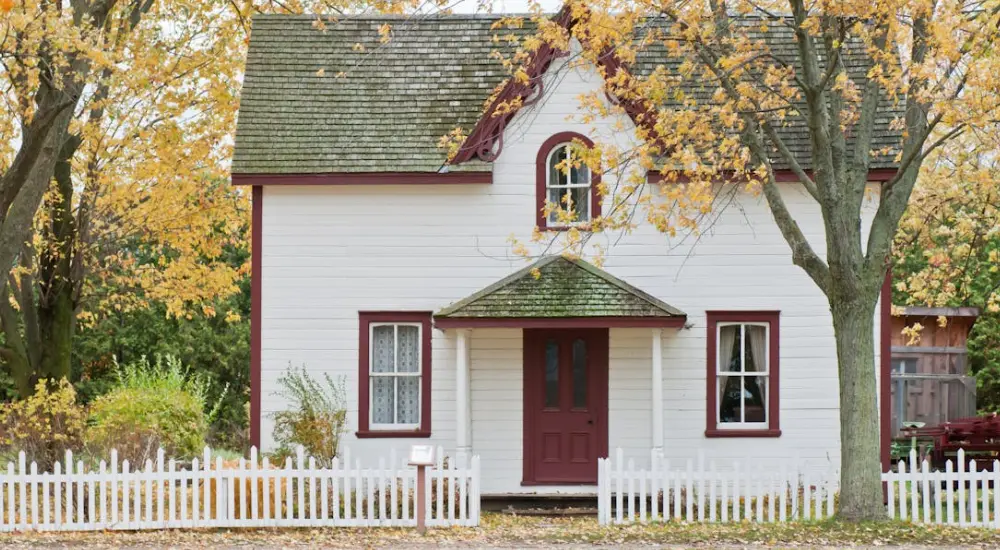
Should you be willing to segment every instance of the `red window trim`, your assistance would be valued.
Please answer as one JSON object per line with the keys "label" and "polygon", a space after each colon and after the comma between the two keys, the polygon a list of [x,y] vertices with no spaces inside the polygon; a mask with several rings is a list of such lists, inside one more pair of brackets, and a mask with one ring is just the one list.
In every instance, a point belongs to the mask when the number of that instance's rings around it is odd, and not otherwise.
{"label": "red window trim", "polygon": [[[707,378],[706,391],[707,411],[705,436],[712,438],[735,437],[777,437],[781,435],[779,418],[780,408],[780,372],[779,363],[780,349],[780,311],[707,311]],[[766,429],[726,429],[717,427],[717,392],[716,387],[717,325],[721,322],[765,322],[769,324],[768,425]]]}
{"label": "red window trim", "polygon": [[[567,226],[548,226],[544,210],[547,197],[546,183],[548,170],[547,163],[549,153],[558,145],[576,140],[580,141],[590,148],[594,147],[594,142],[584,135],[574,132],[559,132],[548,138],[541,146],[536,157],[536,225],[540,231],[564,231],[571,228]],[[591,171],[591,219],[601,216],[601,199],[598,187],[601,181],[601,173]]]}
{"label": "red window trim", "polygon": [[[358,355],[359,363],[358,392],[359,400],[358,419],[358,429],[355,435],[359,438],[425,438],[431,436],[431,373],[432,369],[431,352],[431,312],[398,312],[380,311],[376,312],[362,311],[359,314],[359,340]],[[370,353],[369,328],[371,323],[421,323],[421,400],[420,427],[416,430],[370,430],[370,396],[369,357]]]}

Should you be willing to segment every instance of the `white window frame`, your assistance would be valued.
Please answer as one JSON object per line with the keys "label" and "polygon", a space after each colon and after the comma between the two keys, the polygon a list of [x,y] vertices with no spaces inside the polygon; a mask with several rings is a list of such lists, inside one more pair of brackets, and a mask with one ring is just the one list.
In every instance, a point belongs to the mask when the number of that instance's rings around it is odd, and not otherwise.
{"label": "white window frame", "polygon": [[[763,422],[724,422],[721,418],[721,398],[717,399],[715,411],[717,429],[724,430],[765,430],[769,428],[770,416],[770,401],[772,389],[770,385],[770,323],[758,321],[750,322],[730,321],[732,322],[717,322],[716,327],[716,395],[719,395],[720,386],[723,382],[723,378],[734,377],[744,378],[749,377],[760,377],[765,379],[766,395],[763,401],[765,415]],[[766,360],[765,370],[758,372],[746,372],[744,363],[746,350],[746,326],[759,326],[765,328],[765,345],[764,356]],[[741,371],[722,371],[722,355],[720,350],[722,329],[731,326],[740,326],[740,345]],[[740,399],[740,418],[745,420],[745,400]],[[745,381],[741,380],[740,386],[741,390],[745,387]]]}
{"label": "white window frame", "polygon": [[[587,183],[576,183],[572,182],[573,142],[567,141],[555,145],[548,153],[545,164],[546,175],[545,198],[547,204],[550,200],[550,189],[562,189],[566,193],[560,193],[560,201],[566,195],[571,193],[571,189],[587,188],[587,219],[583,220],[579,219],[573,221],[569,225],[587,224],[593,220],[593,210],[594,206],[592,196],[593,174],[589,166],[587,167],[588,179]],[[567,175],[567,184],[553,184],[551,179],[552,173],[552,158],[563,147],[567,148],[567,157],[570,167]],[[546,224],[561,224],[560,220],[551,220],[551,212],[546,218]],[[558,206],[565,209],[564,203],[560,202]]]}
{"label": "white window frame", "polygon": [[[424,413],[422,405],[423,383],[422,375],[423,367],[423,327],[421,322],[371,322],[369,326],[369,359],[368,364],[369,420],[369,430],[376,431],[416,430],[420,428],[422,418]],[[375,379],[381,377],[390,377],[394,378],[409,377],[418,377],[418,408],[417,421],[413,423],[376,423],[374,411],[375,404],[374,391]],[[416,327],[418,331],[417,346],[417,369],[415,373],[397,372],[396,354],[398,349],[398,328],[402,326],[409,326]],[[380,373],[374,372],[375,339],[374,334],[375,328],[385,326],[393,326],[393,372],[387,373]],[[393,417],[398,419],[398,384],[393,383],[394,399]]]}

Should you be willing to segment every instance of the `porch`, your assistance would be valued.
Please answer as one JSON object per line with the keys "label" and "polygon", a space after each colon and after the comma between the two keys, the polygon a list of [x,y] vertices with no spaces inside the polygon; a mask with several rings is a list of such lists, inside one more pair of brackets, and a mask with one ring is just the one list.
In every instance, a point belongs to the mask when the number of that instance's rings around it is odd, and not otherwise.
{"label": "porch", "polygon": [[434,314],[434,325],[455,342],[455,453],[460,456],[480,455],[484,462],[484,493],[595,494],[599,459],[608,456],[609,447],[627,445],[647,456],[664,451],[664,340],[686,324],[685,313],[586,262],[553,257],[545,258]]}

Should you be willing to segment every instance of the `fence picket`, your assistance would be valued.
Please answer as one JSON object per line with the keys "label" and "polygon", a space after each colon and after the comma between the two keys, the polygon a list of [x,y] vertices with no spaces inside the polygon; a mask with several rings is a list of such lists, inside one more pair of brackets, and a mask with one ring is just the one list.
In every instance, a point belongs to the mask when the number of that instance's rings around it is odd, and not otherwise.
{"label": "fence picket", "polygon": [[[62,508],[63,504],[62,497],[62,479],[61,464],[57,461],[54,465],[53,503],[54,523],[56,530],[60,529],[63,523],[62,514]],[[0,502],[0,517],[2,517],[3,509],[2,502]],[[0,492],[2,492],[2,483],[0,483]]]}
{"label": "fence picket", "polygon": [[928,462],[926,459],[921,462],[922,500],[922,522],[927,523],[931,522],[930,513],[930,502],[931,498],[929,477],[930,479]]}
{"label": "fence picket", "polygon": [[918,516],[919,506],[918,501],[919,471],[917,461],[917,456],[916,449],[911,449],[909,455],[908,471],[910,471],[912,480],[909,484],[910,502],[909,504],[911,513],[910,521],[914,523],[918,522]]}
{"label": "fence picket", "polygon": [[26,484],[23,482],[27,473],[26,466],[26,456],[24,451],[20,451],[18,457],[18,467],[20,486],[18,490],[20,501],[20,513],[17,524],[21,529],[25,529],[27,526],[27,507]]}
{"label": "fence picket", "polygon": [[119,508],[118,510],[119,499],[117,498],[119,485],[119,475],[118,455],[116,449],[112,449],[110,453],[110,477],[111,475],[110,491],[111,497],[110,502],[111,510],[110,527],[119,522]]}
{"label": "fence picket", "polygon": [[899,480],[899,489],[898,493],[899,503],[899,519],[906,521],[908,516],[907,507],[907,494],[906,479],[908,479],[907,472],[908,471],[906,461],[900,460],[898,464]]}
{"label": "fence picket", "polygon": [[250,478],[251,494],[250,499],[251,503],[250,514],[250,519],[256,523],[262,520],[259,515],[259,485],[263,485],[262,482],[261,472],[258,461],[257,448],[251,445],[250,452],[250,463],[252,472]]}
{"label": "fence picket", "polygon": [[942,488],[942,473],[939,471],[935,471],[933,476],[934,482],[934,523],[939,524],[943,524],[942,507],[942,501],[940,493]]}
{"label": "fence picket", "polygon": [[32,528],[37,528],[39,512],[38,505],[38,489],[36,479],[38,474],[37,463],[33,460],[30,465],[30,481],[28,485],[29,489],[31,510],[30,519],[30,524]]}
{"label": "fence picket", "polygon": [[953,469],[953,464],[951,460],[946,460],[946,497],[947,495],[946,506],[947,524],[954,524],[954,483],[955,479]]}
{"label": "fence picket", "polygon": [[969,525],[977,525],[977,481],[978,475],[976,464],[974,460],[970,460],[968,464],[968,469],[966,470],[968,474],[969,487],[966,493],[969,516]]}
{"label": "fence picket", "polygon": [[[981,525],[985,527],[989,525],[990,512],[989,499],[989,471],[984,469],[978,472],[979,482],[982,488],[982,502]],[[978,489],[976,493],[978,496]]]}
{"label": "fence picket", "polygon": [[[993,527],[999,529],[1000,529],[1000,460],[993,460],[993,469],[991,473],[990,483],[990,487],[992,487],[993,501]],[[984,495],[984,499],[989,497]]]}
{"label": "fence picket", "polygon": [[966,465],[964,451],[960,449],[958,452],[957,462],[958,498],[959,503],[958,508],[958,519],[960,527],[967,525],[967,517],[966,510],[967,506],[966,497],[966,470],[965,472]]}
{"label": "fence picket", "polygon": [[309,468],[308,481],[309,492],[308,499],[308,517],[310,521],[310,525],[317,525],[316,492],[316,480],[314,472],[316,471],[316,465],[314,457],[310,456],[308,464]]}

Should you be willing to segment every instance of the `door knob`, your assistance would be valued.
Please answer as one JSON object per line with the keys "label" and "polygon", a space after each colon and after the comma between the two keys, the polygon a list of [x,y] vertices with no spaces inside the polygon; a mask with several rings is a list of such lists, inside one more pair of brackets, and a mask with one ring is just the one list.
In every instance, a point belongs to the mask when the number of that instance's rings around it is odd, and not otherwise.
{"label": "door knob", "polygon": [[587,423],[590,425],[593,425],[594,422],[593,419],[588,419]]}

